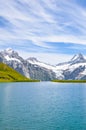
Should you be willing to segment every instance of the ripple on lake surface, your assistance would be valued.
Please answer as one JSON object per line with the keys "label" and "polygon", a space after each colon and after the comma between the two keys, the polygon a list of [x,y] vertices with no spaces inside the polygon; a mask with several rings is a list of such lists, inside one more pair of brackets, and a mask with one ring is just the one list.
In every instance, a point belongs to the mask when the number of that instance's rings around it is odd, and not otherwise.
{"label": "ripple on lake surface", "polygon": [[86,84],[82,83],[83,84],[75,83],[76,84],[68,83],[60,83],[44,82],[41,82],[37,83],[0,83],[0,130],[86,130]]}

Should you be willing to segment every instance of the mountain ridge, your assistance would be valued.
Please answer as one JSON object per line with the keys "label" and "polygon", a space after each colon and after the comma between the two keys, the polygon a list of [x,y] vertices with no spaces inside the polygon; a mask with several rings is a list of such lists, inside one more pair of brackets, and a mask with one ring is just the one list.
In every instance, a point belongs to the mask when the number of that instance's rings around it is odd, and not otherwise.
{"label": "mountain ridge", "polygon": [[27,77],[32,79],[45,80],[47,81],[55,79],[69,79],[67,80],[74,79],[82,79],[84,78],[85,80],[86,74],[85,75],[86,67],[86,60],[82,54],[80,53],[73,56],[73,58],[72,58],[67,62],[63,62],[58,64],[54,66],[49,64],[44,63],[40,61],[34,57],[30,57],[26,59],[24,59],[20,56],[19,55],[17,52],[11,49],[7,49],[5,50],[0,52],[0,61],[8,65],[20,73]]}

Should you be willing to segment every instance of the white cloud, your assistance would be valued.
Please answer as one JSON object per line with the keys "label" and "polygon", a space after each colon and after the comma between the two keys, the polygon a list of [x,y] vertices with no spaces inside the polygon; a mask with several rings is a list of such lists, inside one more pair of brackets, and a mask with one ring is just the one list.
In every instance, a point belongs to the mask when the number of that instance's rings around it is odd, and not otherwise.
{"label": "white cloud", "polygon": [[79,44],[86,45],[86,40],[84,38],[80,37],[76,37],[72,35],[67,36],[65,35],[61,36],[63,35],[59,36],[54,36],[56,35],[52,36],[54,35],[46,37],[44,37],[40,39],[44,42],[57,42],[55,43],[62,42],[66,43]]}
{"label": "white cloud", "polygon": [[[0,16],[2,16],[8,20],[12,25],[12,28],[2,28],[0,30],[0,40],[7,42],[15,40],[19,40],[21,41],[25,40],[29,40],[33,42],[34,45],[43,47],[44,48],[52,48],[53,50],[53,43],[52,46],[48,45],[50,44],[45,42],[56,42],[56,44],[59,42],[69,43],[78,44],[86,44],[86,28],[85,24],[86,22],[86,18],[85,16],[86,10],[80,6],[76,3],[71,0],[70,1],[66,0],[45,0],[47,1],[39,0],[21,0],[23,1],[19,0],[19,4],[16,0],[10,0],[4,1],[6,0],[1,0],[0,3]],[[16,45],[18,43],[12,43]],[[22,45],[22,43],[19,43],[19,45]],[[2,44],[1,42],[0,45]]]}

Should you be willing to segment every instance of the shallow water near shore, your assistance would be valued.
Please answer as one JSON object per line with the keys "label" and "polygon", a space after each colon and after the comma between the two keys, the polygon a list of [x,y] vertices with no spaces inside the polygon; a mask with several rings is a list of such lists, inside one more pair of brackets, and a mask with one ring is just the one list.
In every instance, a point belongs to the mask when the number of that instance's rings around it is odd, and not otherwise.
{"label": "shallow water near shore", "polygon": [[84,83],[62,83],[46,82],[26,83],[21,82],[23,83],[0,83],[0,130],[85,130],[86,128],[86,84]]}

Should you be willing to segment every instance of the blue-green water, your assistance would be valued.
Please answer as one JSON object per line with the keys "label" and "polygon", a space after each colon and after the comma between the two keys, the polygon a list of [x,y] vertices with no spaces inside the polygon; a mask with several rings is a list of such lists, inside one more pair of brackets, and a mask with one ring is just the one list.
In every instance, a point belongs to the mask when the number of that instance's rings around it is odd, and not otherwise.
{"label": "blue-green water", "polygon": [[86,130],[86,84],[81,84],[74,83],[76,84],[66,83],[59,83],[45,82],[41,82],[39,83],[0,83],[0,130]]}

